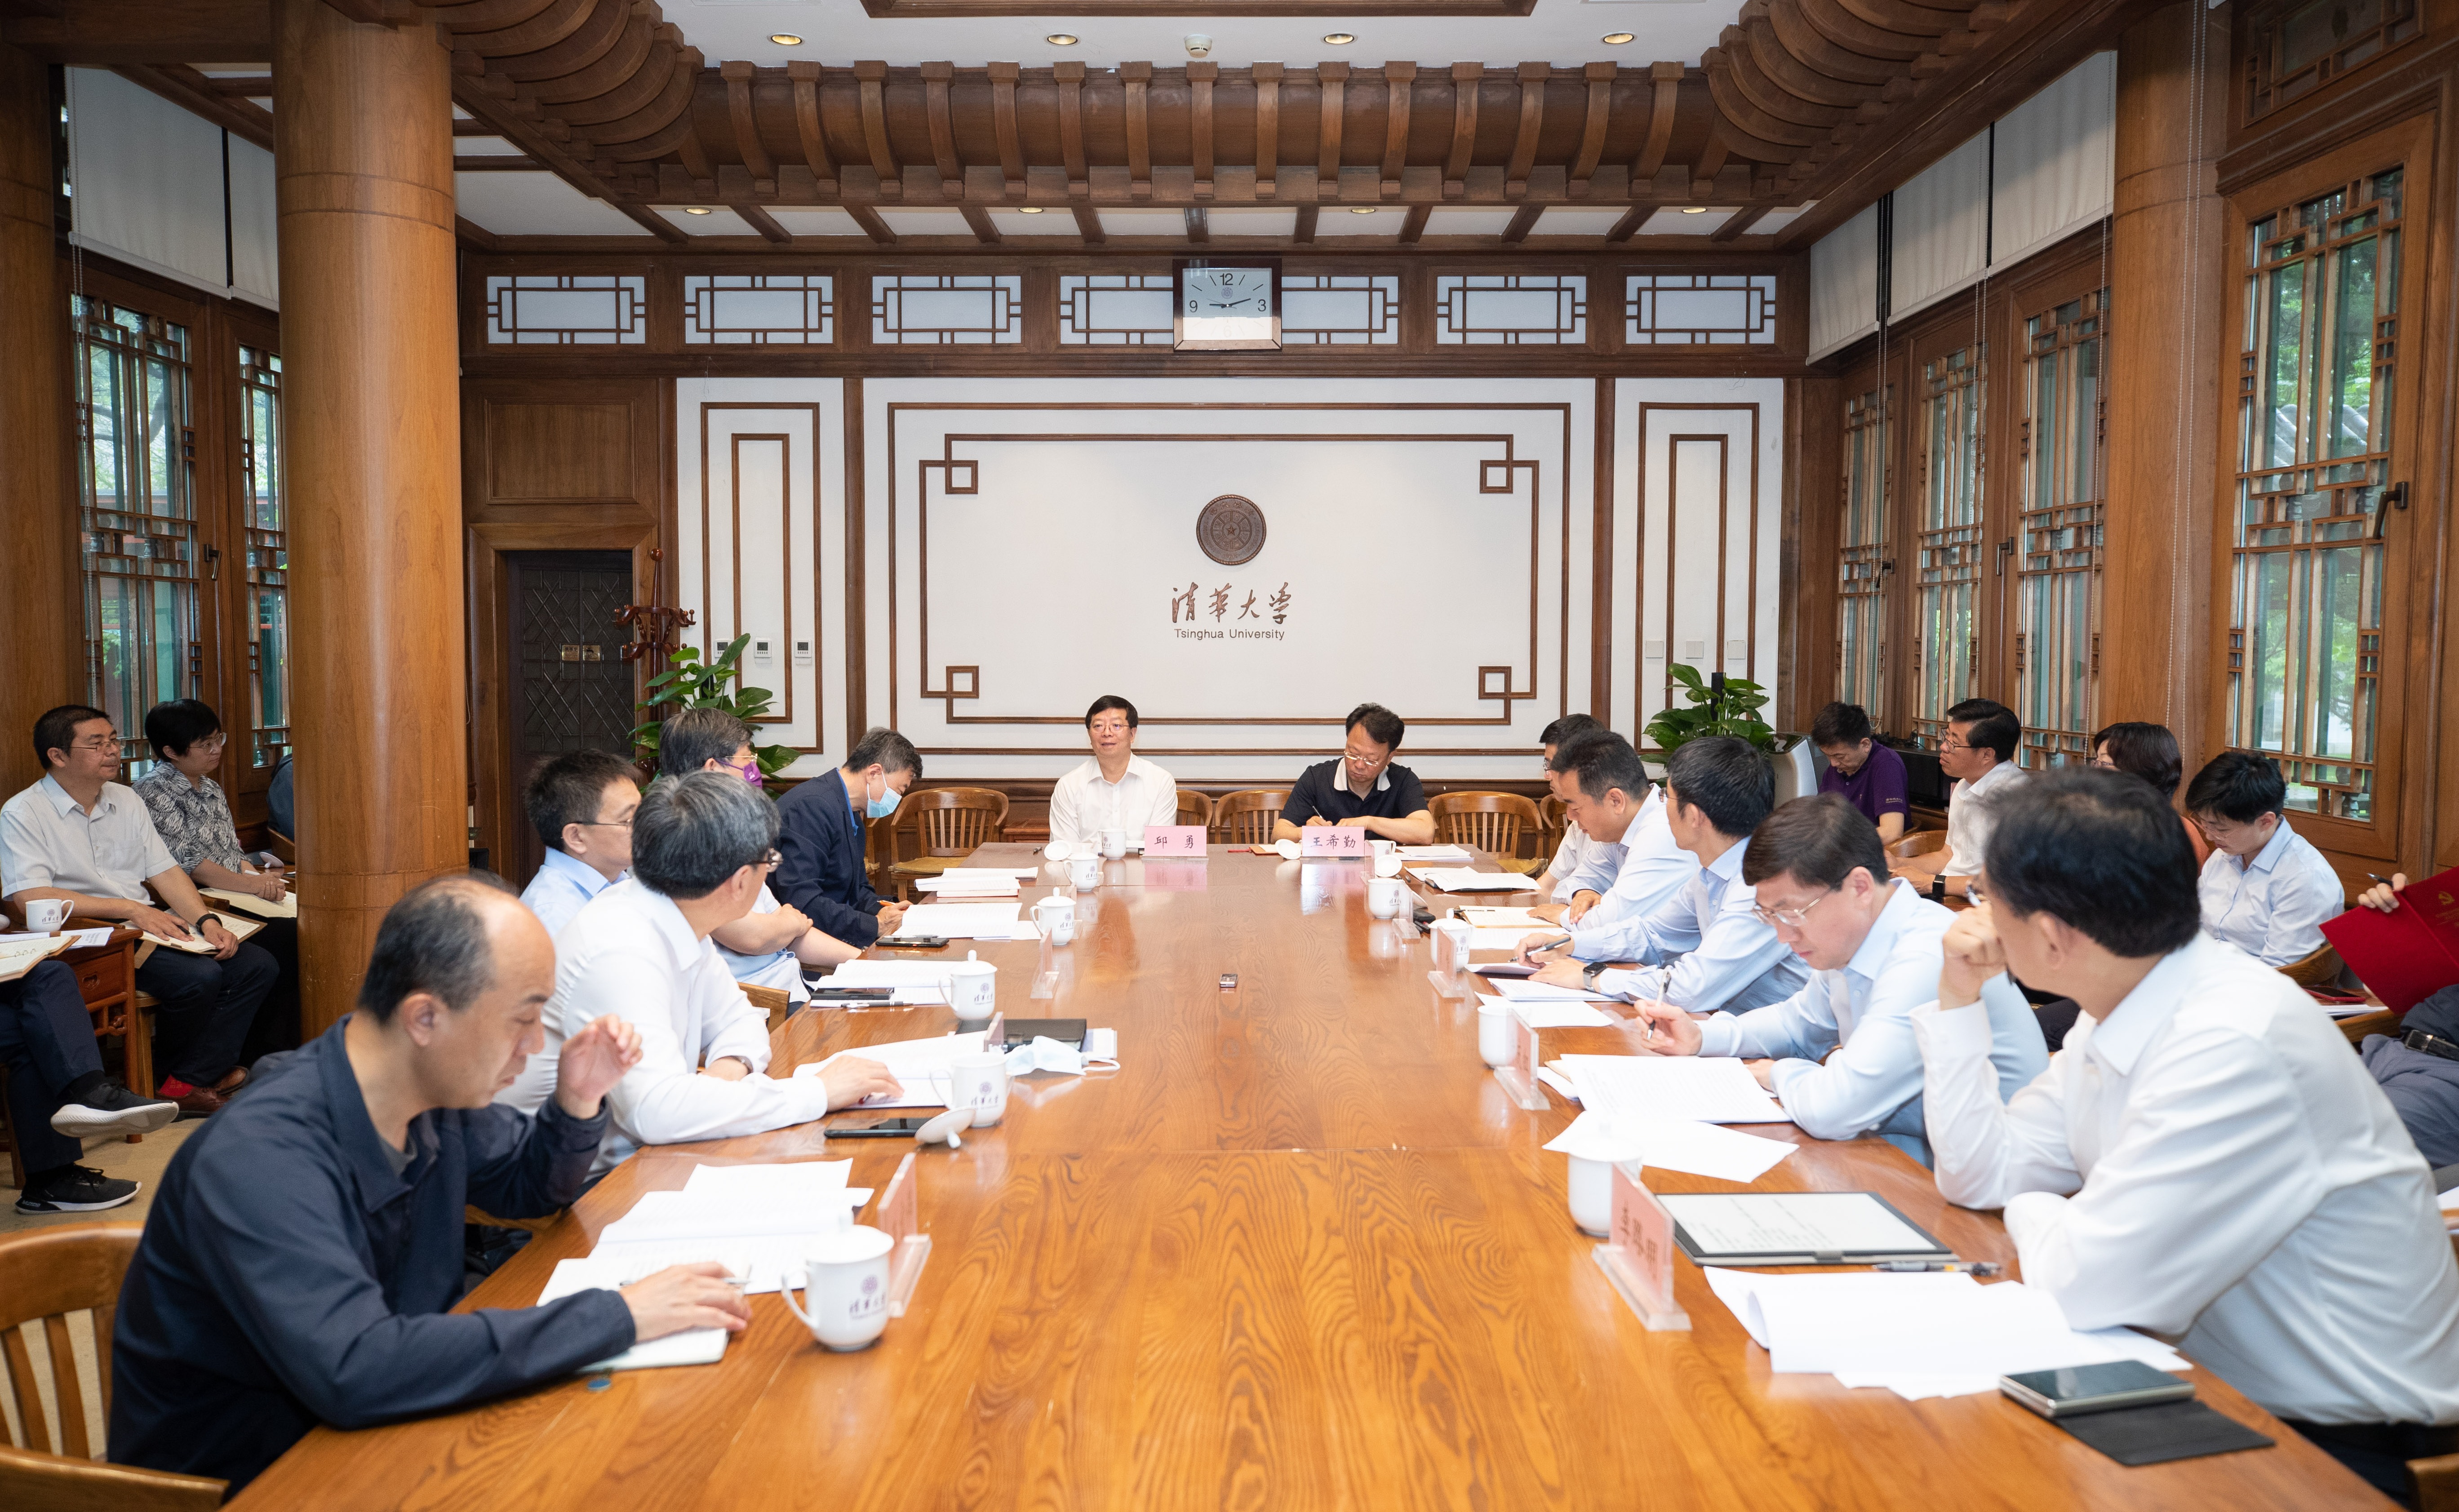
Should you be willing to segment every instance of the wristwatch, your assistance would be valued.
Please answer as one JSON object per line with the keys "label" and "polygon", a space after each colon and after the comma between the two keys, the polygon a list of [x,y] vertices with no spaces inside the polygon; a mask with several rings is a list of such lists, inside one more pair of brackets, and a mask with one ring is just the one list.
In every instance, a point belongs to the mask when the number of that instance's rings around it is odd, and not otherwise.
{"label": "wristwatch", "polygon": [[1610,963],[1605,961],[1584,962],[1582,969],[1584,984],[1592,987],[1604,972],[1610,969]]}
{"label": "wristwatch", "polygon": [[1944,875],[1937,874],[1933,876],[1927,894],[1932,900],[1944,902],[1947,895]]}

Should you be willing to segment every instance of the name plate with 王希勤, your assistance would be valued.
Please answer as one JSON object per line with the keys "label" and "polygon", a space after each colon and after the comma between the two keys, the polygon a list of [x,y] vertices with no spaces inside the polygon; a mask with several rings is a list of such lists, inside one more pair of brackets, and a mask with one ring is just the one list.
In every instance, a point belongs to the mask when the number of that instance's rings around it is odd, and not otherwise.
{"label": "name plate with \u738b\u5e0c\u52e4", "polygon": [[1618,1292],[1649,1331],[1690,1331],[1691,1320],[1675,1300],[1673,1282],[1674,1225],[1670,1213],[1637,1179],[1638,1163],[1620,1162],[1613,1168],[1609,1242],[1595,1248],[1594,1256]]}
{"label": "name plate with \u738b\u5e0c\u52e4", "polygon": [[1373,837],[1361,827],[1323,826],[1308,826],[1300,831],[1301,855],[1311,857],[1364,858],[1372,853],[1371,841]]}
{"label": "name plate with \u738b\u5e0c\u52e4", "polygon": [[1146,858],[1159,857],[1204,859],[1207,854],[1207,831],[1204,826],[1149,826],[1144,830],[1143,849]]}

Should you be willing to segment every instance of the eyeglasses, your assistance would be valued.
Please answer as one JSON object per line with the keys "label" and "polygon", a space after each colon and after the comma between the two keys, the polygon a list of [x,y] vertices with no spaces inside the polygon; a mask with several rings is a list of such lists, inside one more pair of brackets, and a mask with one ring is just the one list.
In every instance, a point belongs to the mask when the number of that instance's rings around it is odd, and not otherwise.
{"label": "eyeglasses", "polygon": [[116,733],[93,740],[74,742],[70,748],[81,750],[98,751],[116,751],[121,743]]}
{"label": "eyeglasses", "polygon": [[782,864],[782,853],[774,846],[766,850],[758,863],[765,869],[772,871]]}
{"label": "eyeglasses", "polygon": [[584,827],[598,827],[633,829],[634,820],[628,819],[610,821],[576,821]]}
{"label": "eyeglasses", "polygon": [[1941,753],[1956,750],[1969,749],[1971,746],[1950,733],[1941,739],[1936,748]]}
{"label": "eyeglasses", "polygon": [[1353,751],[1344,751],[1343,759],[1349,766],[1362,769],[1372,767],[1380,764],[1382,758],[1368,754],[1362,754]]}
{"label": "eyeglasses", "polygon": [[1762,923],[1798,930],[1805,926],[1808,913],[1836,893],[1832,891],[1798,908],[1779,907],[1773,909],[1753,905],[1752,912]]}

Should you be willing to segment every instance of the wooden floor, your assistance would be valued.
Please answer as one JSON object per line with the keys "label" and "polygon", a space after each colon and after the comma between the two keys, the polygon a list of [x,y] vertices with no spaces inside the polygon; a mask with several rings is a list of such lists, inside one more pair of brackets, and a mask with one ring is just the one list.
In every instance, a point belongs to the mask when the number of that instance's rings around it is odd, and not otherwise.
{"label": "wooden floor", "polygon": [[[1037,945],[983,945],[1010,1016],[1069,1014],[1119,1028],[1123,1068],[1113,1075],[1020,1080],[1002,1125],[920,1155],[922,1219],[935,1245],[912,1311],[860,1354],[825,1353],[769,1294],[720,1365],[576,1379],[448,1418],[356,1433],[316,1432],[246,1491],[243,1508],[1113,1508],[1658,1507],[2304,1509],[2389,1503],[2207,1374],[2196,1373],[2202,1399],[2279,1438],[2275,1449],[2127,1470],[1996,1395],[1912,1403],[1820,1376],[1770,1375],[1767,1358],[1685,1261],[1675,1266],[1692,1334],[1648,1334],[1613,1292],[1566,1213],[1564,1159],[1539,1150],[1571,1114],[1517,1109],[1476,1057],[1474,1015],[1429,991],[1427,948],[1366,915],[1360,863],[1287,863],[1215,847],[1208,866],[1114,863],[1062,964],[1059,1004],[1027,1002]],[[471,1298],[475,1306],[529,1304],[557,1258],[580,1253],[644,1191],[681,1186],[698,1162],[854,1156],[853,1184],[881,1186],[909,1144],[825,1141],[809,1125],[756,1138],[641,1152]],[[2014,1259],[1997,1218],[1944,1206],[1923,1171],[1883,1142],[1817,1143],[1785,1125],[1757,1130],[1802,1144],[1759,1187],[1875,1189],[1968,1258]],[[953,1021],[944,1007],[800,1015],[782,1029],[777,1073],[847,1045],[938,1032]],[[1547,1031],[1544,1053],[1617,1050],[1614,1030]],[[1660,1190],[1733,1190],[1722,1182],[1650,1171]]]}

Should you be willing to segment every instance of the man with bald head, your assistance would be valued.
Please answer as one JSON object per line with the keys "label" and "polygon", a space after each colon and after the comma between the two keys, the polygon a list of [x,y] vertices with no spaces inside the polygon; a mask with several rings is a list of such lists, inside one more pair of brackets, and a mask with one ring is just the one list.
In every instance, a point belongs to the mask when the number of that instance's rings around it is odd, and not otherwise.
{"label": "man with bald head", "polygon": [[599,1018],[561,1039],[556,1091],[533,1118],[492,1102],[543,1040],[539,1016],[555,986],[556,952],[545,931],[498,878],[482,873],[427,882],[395,904],[382,923],[353,1014],[299,1051],[259,1061],[253,1086],[173,1156],[120,1293],[112,1363],[110,1455],[116,1462],[226,1479],[236,1492],[320,1421],[344,1429],[445,1411],[569,1374],[643,1341],[691,1328],[742,1329],[748,1312],[716,1263],[672,1267],[620,1291],[591,1290],[536,1309],[449,1312],[462,1295],[464,1204],[507,1217],[548,1216],[578,1197],[608,1126],[603,1096],[641,1058],[638,1033],[620,1018]]}

